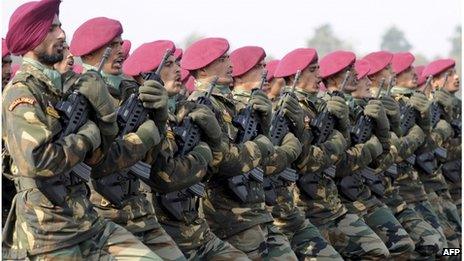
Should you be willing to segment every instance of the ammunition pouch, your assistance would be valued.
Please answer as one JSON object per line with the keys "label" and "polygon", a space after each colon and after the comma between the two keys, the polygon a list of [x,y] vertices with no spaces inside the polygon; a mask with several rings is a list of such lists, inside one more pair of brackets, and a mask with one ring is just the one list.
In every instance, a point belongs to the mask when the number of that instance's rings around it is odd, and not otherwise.
{"label": "ammunition pouch", "polygon": [[318,199],[317,190],[319,182],[322,178],[324,178],[322,173],[308,173],[299,177],[297,184],[298,188],[311,199]]}
{"label": "ammunition pouch", "polygon": [[421,154],[416,157],[416,166],[426,173],[427,174],[431,175],[437,168],[437,159],[436,161],[434,152],[430,151],[431,152],[426,152]]}
{"label": "ammunition pouch", "polygon": [[194,221],[198,216],[199,201],[198,198],[205,196],[205,185],[202,183],[198,183],[193,185],[188,188],[177,191],[164,194],[158,193],[156,197],[159,204],[171,217],[178,221],[187,222],[185,223],[189,224]]}
{"label": "ammunition pouch", "polygon": [[286,168],[285,170],[278,174],[264,177],[263,184],[265,196],[265,201],[268,206],[272,206],[277,204],[277,189],[282,187],[286,187],[290,185],[298,180],[298,175],[295,170],[290,168]]}
{"label": "ammunition pouch", "polygon": [[452,161],[448,162],[447,162],[442,165],[442,171],[444,176],[452,182],[455,183],[461,183],[461,176],[462,164],[460,159]]}
{"label": "ammunition pouch", "polygon": [[263,183],[263,171],[259,168],[254,168],[254,169],[242,175],[234,176],[227,179],[227,184],[233,195],[235,195],[238,199],[244,203],[250,203],[250,198],[255,198],[253,193],[257,193],[251,188],[251,182]]}
{"label": "ammunition pouch", "polygon": [[389,168],[385,170],[384,175],[391,178],[391,179],[395,180],[398,176],[398,167],[396,163],[393,163]]}
{"label": "ammunition pouch", "polygon": [[45,178],[15,177],[14,181],[17,192],[30,189],[36,188],[54,205],[62,207],[67,207],[66,198],[68,195],[68,187],[72,186],[86,184],[83,180],[71,174],[67,173]]}
{"label": "ammunition pouch", "polygon": [[113,173],[96,179],[92,179],[92,185],[94,190],[100,194],[113,205],[118,208],[122,207],[125,200],[132,196],[138,194],[139,184],[139,179],[130,174],[126,171],[121,171],[119,172]]}

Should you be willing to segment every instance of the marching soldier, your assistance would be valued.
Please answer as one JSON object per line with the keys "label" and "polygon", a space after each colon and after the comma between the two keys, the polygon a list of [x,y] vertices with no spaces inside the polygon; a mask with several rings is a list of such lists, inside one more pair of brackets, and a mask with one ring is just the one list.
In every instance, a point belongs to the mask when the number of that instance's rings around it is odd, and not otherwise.
{"label": "marching soldier", "polygon": [[388,250],[380,238],[355,214],[347,213],[346,207],[342,204],[336,185],[330,172],[326,172],[329,166],[338,163],[344,155],[347,144],[346,140],[342,133],[335,129],[322,143],[314,143],[310,122],[321,112],[320,108],[325,105],[332,114],[348,119],[348,109],[344,101],[335,99],[326,103],[322,100],[317,98],[318,87],[321,80],[316,50],[309,48],[298,48],[287,54],[280,62],[274,76],[284,78],[287,87],[293,82],[297,71],[301,70],[301,76],[296,85],[296,95],[304,111],[304,131],[307,138],[303,140],[303,150],[294,165],[300,176],[297,183],[299,190],[296,197],[298,204],[305,212],[307,218],[320,230],[322,234],[344,258],[384,258],[389,256]]}
{"label": "marching soldier", "polygon": [[[286,251],[278,253],[268,248],[272,235],[279,231],[269,231],[265,224],[273,221],[271,214],[265,208],[262,175],[257,168],[274,153],[274,148],[269,139],[265,136],[269,130],[272,107],[271,103],[263,92],[258,92],[249,102],[261,125],[263,133],[249,141],[237,141],[238,130],[233,124],[233,120],[239,113],[229,87],[232,82],[232,68],[228,54],[229,44],[224,38],[207,38],[195,42],[185,50],[181,63],[182,68],[189,70],[196,80],[196,89],[188,99],[197,100],[206,90],[211,79],[217,75],[218,79],[211,96],[213,110],[217,117],[222,129],[221,142],[215,146],[222,149],[222,159],[210,169],[212,176],[206,187],[206,195],[203,206],[206,217],[214,233],[248,255],[250,259],[273,258],[295,255]],[[280,249],[289,249],[289,241],[278,242]]]}
{"label": "marching soldier", "polygon": [[[100,130],[94,122],[88,121],[75,133],[60,138],[63,129],[59,121],[61,116],[54,107],[62,98],[60,74],[52,68],[54,64],[63,59],[64,34],[58,16],[60,0],[44,0],[36,2],[29,2],[19,7],[13,14],[6,39],[8,47],[13,54],[23,56],[22,69],[3,91],[3,136],[17,170],[14,174],[16,187],[18,192],[13,200],[13,206],[5,226],[3,246],[7,249],[3,253],[4,258],[54,259],[58,258],[77,259],[121,258],[143,258],[156,260],[157,256],[126,230],[110,221],[99,218],[88,198],[86,183],[69,170],[86,158],[91,158],[99,148],[102,140]],[[104,111],[98,111],[101,107],[95,106],[97,123]],[[97,91],[99,85],[92,86]],[[114,106],[107,109],[114,111]]]}
{"label": "marching soldier", "polygon": [[[396,258],[408,254],[413,250],[414,246],[407,233],[391,212],[389,208],[377,198],[384,196],[384,187],[379,177],[380,174],[369,173],[372,168],[368,167],[379,157],[388,152],[390,145],[389,123],[381,101],[375,100],[368,101],[354,98],[351,94],[357,87],[358,76],[354,67],[356,58],[354,53],[345,51],[336,51],[328,54],[320,60],[320,72],[329,95],[334,99],[335,93],[339,92],[350,106],[350,132],[351,144],[341,162],[337,164],[336,178],[342,201],[347,208],[349,213],[353,213],[363,218],[366,223],[382,240],[389,249],[391,257]],[[361,114],[372,118],[372,135],[363,141],[357,139],[356,133],[352,133]]]}
{"label": "marching soldier", "polygon": [[[186,260],[173,240],[158,223],[153,205],[140,190],[140,178],[128,172],[128,168],[132,166],[145,157],[146,153],[153,147],[160,143],[160,132],[158,126],[163,126],[167,116],[167,95],[163,86],[159,83],[145,89],[136,88],[137,83],[127,79],[122,74],[123,55],[121,34],[123,30],[119,21],[103,17],[99,17],[88,20],[75,31],[71,44],[71,51],[82,59],[84,68],[90,73],[98,67],[107,46],[111,46],[111,54],[103,65],[102,76],[111,95],[110,102],[116,106],[122,106],[130,93],[138,92],[140,101],[145,102],[144,108],[152,111],[152,117],[141,124],[134,132],[120,133],[115,140],[108,145],[108,151],[103,159],[93,168],[91,186],[92,191],[90,199],[101,216],[123,226],[138,238],[155,253],[163,259],[168,260]],[[79,79],[76,83],[81,89],[87,87],[86,83]],[[94,40],[90,42],[86,40],[90,38]],[[120,126],[120,131],[126,126]],[[150,102],[148,108],[146,102]]]}
{"label": "marching soldier", "polygon": [[[454,68],[455,62],[451,59],[442,59],[431,63],[423,70],[423,77],[433,77],[431,83],[433,88],[432,105],[432,124],[431,139],[436,147],[442,147],[449,151],[445,157],[437,156],[436,159],[438,164],[434,165],[435,161],[430,162],[436,169],[432,175],[421,175],[423,181],[430,200],[434,209],[443,221],[447,221],[451,226],[451,230],[456,233],[459,240],[461,237],[461,220],[448,188],[450,186],[455,191],[459,191],[461,186],[459,173],[461,164],[459,154],[461,146],[456,143],[460,141],[459,134],[459,128],[455,128],[461,120],[459,117],[460,113],[460,101],[456,99],[453,94],[459,90],[459,77]],[[441,168],[437,166],[442,162],[452,162],[443,165]],[[445,182],[447,180],[452,182]]]}
{"label": "marching soldier", "polygon": [[[179,103],[169,107],[166,132],[160,145],[149,151],[146,158],[146,162],[151,164],[152,168],[148,183],[153,191],[152,199],[154,203],[159,221],[164,228],[172,237],[184,254],[189,260],[205,259],[220,260],[248,260],[246,255],[229,244],[221,240],[213,234],[203,216],[200,200],[202,196],[201,190],[208,166],[213,160],[213,152],[208,144],[217,144],[220,136],[220,128],[214,115],[209,109],[191,102]],[[124,64],[124,73],[134,77],[140,84],[142,89],[149,89],[155,82],[151,80],[143,81],[143,75],[155,72],[160,65],[166,50],[172,51],[160,72],[160,77],[169,94],[169,99],[175,99],[175,95],[179,92],[180,78],[180,68],[172,53],[175,47],[171,41],[161,40],[143,44],[137,48]],[[189,117],[202,130],[204,142],[197,144],[184,154],[182,144],[174,130],[180,127],[183,120],[188,121]]]}

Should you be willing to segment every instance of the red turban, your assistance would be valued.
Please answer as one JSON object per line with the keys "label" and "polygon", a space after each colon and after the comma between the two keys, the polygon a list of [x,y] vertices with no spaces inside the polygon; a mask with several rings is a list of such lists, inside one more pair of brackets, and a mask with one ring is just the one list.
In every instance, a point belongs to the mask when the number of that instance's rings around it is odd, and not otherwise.
{"label": "red turban", "polygon": [[22,5],[16,9],[9,21],[9,28],[6,37],[6,43],[11,53],[15,55],[22,55],[38,46],[43,41],[47,35],[54,19],[55,15],[59,15],[59,10],[60,0],[43,0],[41,1],[29,2]]}

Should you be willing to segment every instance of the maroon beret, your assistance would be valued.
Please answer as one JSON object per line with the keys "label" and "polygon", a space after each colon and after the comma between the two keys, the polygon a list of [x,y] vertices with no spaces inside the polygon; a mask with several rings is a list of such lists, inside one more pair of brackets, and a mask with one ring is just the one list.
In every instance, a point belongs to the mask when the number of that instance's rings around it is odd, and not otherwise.
{"label": "maroon beret", "polygon": [[2,58],[3,58],[7,55],[11,53],[9,51],[6,44],[6,40],[2,38]]}
{"label": "maroon beret", "polygon": [[181,70],[181,82],[184,83],[185,83],[190,75],[190,72],[188,70],[182,69]]}
{"label": "maroon beret", "polygon": [[356,55],[352,52],[346,51],[335,51],[324,56],[319,62],[320,68],[320,73],[321,77],[326,78],[336,74],[349,66],[354,63],[356,59]]}
{"label": "maroon beret", "polygon": [[279,63],[273,77],[285,77],[293,75],[299,70],[304,70],[312,62],[317,59],[317,53],[315,49],[311,48],[298,48],[285,55]]}
{"label": "maroon beret", "polygon": [[15,55],[22,55],[38,46],[45,38],[49,32],[55,16],[59,14],[59,10],[60,0],[44,0],[40,1],[29,2],[18,7],[12,15],[9,22],[9,28],[6,37],[6,43],[11,53]]}
{"label": "maroon beret", "polygon": [[414,55],[408,52],[400,52],[394,54],[392,59],[391,62],[393,71],[395,74],[399,74],[409,68],[413,63],[415,59]]}
{"label": "maroon beret", "polygon": [[416,66],[414,67],[416,75],[417,75],[417,82],[418,86],[419,86],[425,83],[426,79],[426,77],[424,77],[423,78],[422,73],[425,68],[426,67],[422,65],[420,66]]}
{"label": "maroon beret", "polygon": [[152,42],[143,44],[134,51],[126,60],[123,65],[123,69],[124,73],[131,76],[135,76],[141,73],[152,71],[156,69],[160,64],[165,54],[167,49],[168,49],[174,52],[175,46],[173,42],[168,40],[160,40]]}
{"label": "maroon beret", "polygon": [[357,79],[359,80],[368,75],[368,74],[370,70],[370,65],[368,61],[363,59],[359,60],[357,60],[354,65],[357,73]]}
{"label": "maroon beret", "polygon": [[366,59],[370,64],[370,71],[368,75],[372,75],[380,71],[385,68],[390,64],[393,57],[393,54],[389,52],[385,51],[381,51],[377,52],[373,52],[365,56],[363,59]]}
{"label": "maroon beret", "polygon": [[91,53],[103,47],[111,42],[115,38],[119,36],[123,33],[123,29],[121,23],[116,20],[104,17],[98,17],[89,20],[80,25],[74,33],[73,38],[70,45],[70,50],[73,55],[78,56],[83,56]]}
{"label": "maroon beret", "polygon": [[240,76],[244,74],[250,70],[265,58],[266,54],[263,48],[256,46],[246,46],[237,49],[230,53],[230,59],[233,67],[232,76],[235,77]]}
{"label": "maroon beret", "polygon": [[131,41],[129,40],[123,40],[122,49],[123,54],[124,58],[127,58],[129,54],[131,47]]}
{"label": "maroon beret", "polygon": [[274,77],[275,72],[279,64],[280,60],[271,60],[266,64],[267,76],[267,80],[268,82],[272,80]]}
{"label": "maroon beret", "polygon": [[208,65],[226,53],[229,49],[229,44],[227,40],[223,38],[206,38],[195,42],[186,49],[183,55],[181,62],[181,67],[187,70],[196,70],[204,67]]}
{"label": "maroon beret", "polygon": [[440,59],[432,62],[427,65],[424,69],[422,73],[422,77],[426,78],[431,75],[436,76],[445,71],[455,66],[455,60],[451,59]]}
{"label": "maroon beret", "polygon": [[190,75],[187,80],[185,84],[185,86],[189,93],[193,92],[195,89],[195,79],[194,77]]}
{"label": "maroon beret", "polygon": [[176,48],[173,55],[174,55],[176,60],[178,60],[182,58],[183,53],[183,49],[181,48]]}

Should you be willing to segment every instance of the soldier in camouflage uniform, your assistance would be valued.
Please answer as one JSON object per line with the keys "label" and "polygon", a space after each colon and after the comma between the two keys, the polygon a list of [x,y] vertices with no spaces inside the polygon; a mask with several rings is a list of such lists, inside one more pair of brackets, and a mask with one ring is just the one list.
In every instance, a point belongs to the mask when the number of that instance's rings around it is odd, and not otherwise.
{"label": "soldier in camouflage uniform", "polygon": [[[298,128],[285,135],[280,143],[275,144],[275,153],[263,168],[265,173],[264,182],[267,209],[273,214],[274,222],[267,227],[276,226],[285,234],[290,241],[293,249],[299,260],[307,258],[315,258],[323,260],[341,260],[341,256],[334,249],[322,236],[315,226],[311,224],[304,214],[297,206],[293,197],[296,186],[297,173],[294,174],[296,180],[288,179],[292,177],[282,173],[301,154],[301,145],[299,140],[304,140],[303,133],[303,112],[296,99],[290,96],[286,96],[285,101],[281,101],[284,115],[298,124]],[[233,67],[234,87],[233,92],[238,108],[245,108],[252,94],[253,89],[260,85],[264,66],[265,52],[261,47],[247,46],[234,50],[230,56]],[[279,98],[276,97],[276,106]]]}
{"label": "soldier in camouflage uniform", "polygon": [[322,58],[320,62],[320,72],[328,92],[335,96],[338,91],[343,95],[350,108],[350,126],[355,126],[360,115],[364,115],[372,119],[372,132],[370,137],[366,137],[365,140],[358,140],[359,134],[353,133],[354,129],[350,129],[351,139],[351,145],[342,161],[337,165],[336,178],[342,201],[347,208],[349,213],[353,213],[363,218],[366,223],[382,240],[388,248],[392,258],[405,257],[414,249],[414,244],[404,229],[387,206],[380,201],[378,197],[383,197],[384,187],[379,176],[371,172],[370,163],[374,162],[378,157],[389,152],[390,144],[389,123],[381,101],[371,99],[364,97],[353,98],[350,93],[357,89],[358,76],[354,66],[356,58],[354,53],[345,51],[335,51]]}
{"label": "soldier in camouflage uniform", "polygon": [[[304,210],[307,218],[320,230],[322,234],[344,258],[358,258],[369,259],[384,258],[389,256],[389,251],[385,245],[372,229],[367,226],[361,218],[355,214],[347,213],[347,209],[341,202],[336,185],[332,177],[325,170],[330,166],[337,163],[344,155],[347,144],[344,136],[335,129],[330,135],[327,140],[317,144],[310,138],[303,140],[302,152],[298,159],[293,163],[300,176],[298,183],[298,189],[295,193],[295,199],[300,207]],[[310,122],[322,111],[317,110],[326,105],[323,100],[317,98],[318,87],[321,79],[319,75],[319,69],[316,50],[308,48],[299,48],[286,55],[281,61],[275,73],[274,77],[283,77],[288,85],[293,82],[297,70],[301,70],[301,76],[296,85],[296,94],[304,113],[304,129],[306,137],[312,137]],[[349,112],[344,101],[334,100],[326,104],[330,112],[339,115]]]}
{"label": "soldier in camouflage uniform", "polygon": [[[453,112],[453,97],[451,93],[453,93],[459,90],[459,78],[454,68],[455,62],[451,59],[442,59],[430,63],[423,71],[424,77],[432,77],[432,86],[434,90],[432,98],[432,130],[430,135],[431,147],[443,147],[448,144],[447,142],[452,136],[454,131],[452,126]],[[437,155],[434,160],[427,162],[433,171],[433,175],[429,175],[426,168],[420,172],[420,176],[423,181],[430,200],[435,211],[445,225],[446,229],[451,231],[451,236],[455,233],[459,242],[460,242],[462,226],[458,211],[452,200],[444,174],[445,169],[450,177],[447,166],[443,169],[438,167],[438,160],[445,161],[447,157]],[[457,175],[460,163],[456,163],[454,167]],[[447,235],[449,241],[450,236]]]}
{"label": "soldier in camouflage uniform", "polygon": [[[160,144],[160,133],[158,127],[163,128],[167,117],[167,95],[162,85],[158,83],[145,89],[137,89],[137,83],[127,80],[122,74],[122,41],[121,37],[122,27],[118,21],[111,19],[101,17],[87,20],[75,31],[71,45],[71,51],[82,58],[84,68],[90,72],[96,69],[107,46],[112,46],[112,51],[108,59],[103,66],[102,75],[108,89],[112,96],[111,101],[114,106],[121,106],[131,92],[138,92],[140,100],[145,103],[144,108],[153,111],[151,119],[144,122],[133,132],[121,134],[111,143],[105,157],[101,161],[92,171],[91,194],[90,200],[95,206],[98,213],[103,217],[111,220],[127,229],[164,260],[185,260],[184,256],[170,236],[166,233],[157,220],[154,208],[147,196],[140,190],[140,179],[132,173],[128,173],[128,168],[144,158],[147,152],[154,146]],[[80,79],[74,84],[81,90],[87,87],[88,83]],[[97,35],[105,28],[115,28],[111,33],[107,31],[103,38],[99,39]],[[91,43],[85,42],[88,37],[96,40]],[[126,126],[120,126],[121,130]]]}
{"label": "soldier in camouflage uniform", "polygon": [[[212,163],[214,153],[216,162],[221,156],[221,151],[216,147],[220,140],[220,127],[214,115],[209,109],[191,102],[176,103],[176,95],[180,90],[180,67],[171,53],[164,65],[160,77],[164,85],[173,106],[169,106],[169,112],[166,126],[167,130],[160,145],[149,151],[145,160],[152,166],[150,178],[147,182],[153,191],[152,200],[154,204],[159,222],[178,245],[188,260],[206,259],[211,260],[248,260],[246,255],[212,233],[201,211],[200,200],[201,194],[195,189],[204,185],[200,182],[205,178],[208,164]],[[140,74],[156,71],[166,50],[174,51],[174,43],[165,40],[146,43],[136,49],[124,64],[124,73],[134,77],[139,83],[144,84],[139,88],[149,90],[155,82],[151,80],[144,81]],[[192,119],[195,124],[201,128],[205,142],[201,142],[189,150],[181,141],[177,129],[183,120]]]}
{"label": "soldier in camouflage uniform", "polygon": [[[375,173],[381,177],[385,190],[382,200],[390,209],[414,242],[415,246],[411,259],[428,258],[441,252],[442,245],[440,242],[440,234],[405,202],[399,194],[398,186],[392,185],[397,176],[396,170],[388,170],[395,163],[398,156],[398,150],[401,148],[399,139],[397,135],[401,136],[399,129],[399,106],[391,97],[386,95],[385,90],[381,90],[380,100],[384,107],[390,123],[390,148],[388,153],[384,153],[370,166],[375,169]],[[358,78],[361,77],[358,81],[357,90],[352,93],[353,97],[357,96],[362,97],[377,95],[379,86],[386,83],[386,76],[375,72],[375,66],[371,71],[371,64],[365,60],[356,61],[355,68],[358,74]],[[370,79],[374,82],[376,87],[374,94],[370,93],[372,84]],[[361,76],[366,74],[366,78]],[[370,71],[374,72],[370,75]]]}
{"label": "soldier in camouflage uniform", "polygon": [[[220,38],[207,38],[194,43],[185,51],[181,64],[182,68],[189,70],[196,80],[196,89],[188,99],[195,100],[203,94],[208,87],[208,83],[215,75],[219,77],[211,96],[213,110],[217,117],[222,129],[221,144],[223,156],[221,161],[210,169],[212,176],[207,185],[203,206],[206,217],[214,233],[248,255],[252,259],[270,258],[275,259],[283,258],[296,259],[288,241],[276,227],[269,228],[266,224],[273,221],[271,214],[265,208],[263,184],[259,177],[253,176],[249,173],[260,165],[274,153],[274,147],[268,138],[261,134],[251,140],[242,142],[236,141],[238,130],[232,123],[238,112],[229,87],[232,80],[231,74],[232,70],[227,52],[229,48],[227,40]],[[257,92],[249,102],[262,127],[262,133],[267,134],[269,128],[272,109],[271,103],[263,92]]]}
{"label": "soldier in camouflage uniform", "polygon": [[[59,121],[61,117],[54,107],[63,97],[60,74],[53,69],[53,64],[62,60],[64,33],[58,18],[59,0],[45,0],[38,2],[29,2],[19,7],[13,15],[6,40],[9,47],[13,54],[23,56],[22,69],[6,87],[3,94],[3,136],[17,170],[14,174],[16,188],[18,192],[13,200],[13,207],[5,226],[3,244],[3,257],[24,259],[27,255],[31,260],[65,259],[74,260],[85,260],[109,259],[160,260],[157,256],[124,228],[110,221],[99,218],[88,198],[86,182],[68,171],[88,156],[87,164],[93,158],[96,151],[100,149],[103,135],[95,123],[88,120],[75,134],[59,137],[63,129]],[[109,102],[99,86],[95,85],[92,90],[101,94],[100,100],[90,102],[96,113],[95,121],[102,121],[116,128],[115,121],[104,117],[114,112],[114,107],[101,105]]]}

